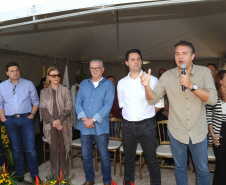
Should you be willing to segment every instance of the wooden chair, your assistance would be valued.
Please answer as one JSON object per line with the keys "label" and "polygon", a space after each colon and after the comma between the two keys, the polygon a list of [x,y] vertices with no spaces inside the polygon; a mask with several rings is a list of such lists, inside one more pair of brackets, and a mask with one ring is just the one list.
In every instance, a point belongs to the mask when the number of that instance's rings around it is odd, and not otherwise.
{"label": "wooden chair", "polygon": [[158,120],[157,125],[159,136],[159,146],[157,146],[156,153],[157,157],[159,160],[160,167],[169,168],[174,168],[174,166],[163,166],[162,163],[162,159],[165,158],[173,158],[170,145],[170,141],[168,135],[168,120],[162,120],[164,121],[159,121]]}
{"label": "wooden chair", "polygon": [[[136,155],[139,155],[139,164],[138,162],[139,167],[140,175],[139,179],[142,180],[142,169],[145,163],[142,159],[143,159],[143,150],[140,143],[138,143],[136,151]],[[124,154],[123,146],[121,146],[119,150],[120,156],[120,176],[122,176],[122,164],[124,163],[123,158],[123,152]]]}
{"label": "wooden chair", "polygon": [[46,152],[50,152],[50,149],[46,149],[46,145],[50,145],[49,144],[45,136],[42,136],[43,146],[44,162],[45,163],[46,162],[46,158],[45,154]]}
{"label": "wooden chair", "polygon": [[[116,164],[118,161],[116,155],[119,150],[119,149],[121,145],[121,126],[122,120],[117,118],[109,118],[110,127],[110,131],[109,140],[108,149],[109,151],[114,153],[114,159],[113,157],[114,165],[114,175],[116,175]],[[98,171],[98,162],[97,164],[98,156],[98,151],[96,145],[95,148],[95,163],[96,171]]]}
{"label": "wooden chair", "polygon": [[[71,166],[73,169],[73,158],[78,156],[81,157],[82,157],[81,152],[81,139],[79,138],[74,140],[73,139],[71,146]],[[73,153],[74,149],[79,150],[76,154]]]}

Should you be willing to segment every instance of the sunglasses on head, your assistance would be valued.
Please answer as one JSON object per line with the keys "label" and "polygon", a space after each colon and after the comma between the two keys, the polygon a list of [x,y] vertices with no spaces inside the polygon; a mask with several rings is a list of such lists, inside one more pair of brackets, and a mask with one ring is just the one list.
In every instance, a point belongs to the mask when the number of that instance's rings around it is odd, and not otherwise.
{"label": "sunglasses on head", "polygon": [[56,78],[56,77],[60,78],[61,76],[61,74],[54,74],[52,75],[48,75],[52,77],[52,78]]}

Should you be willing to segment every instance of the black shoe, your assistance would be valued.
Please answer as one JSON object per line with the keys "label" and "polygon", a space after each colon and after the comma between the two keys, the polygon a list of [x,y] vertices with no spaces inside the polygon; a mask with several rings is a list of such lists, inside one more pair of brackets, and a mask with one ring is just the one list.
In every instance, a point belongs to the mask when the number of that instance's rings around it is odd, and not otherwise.
{"label": "black shoe", "polygon": [[18,183],[23,182],[24,182],[24,176],[17,176],[19,177],[15,177],[15,178]]}

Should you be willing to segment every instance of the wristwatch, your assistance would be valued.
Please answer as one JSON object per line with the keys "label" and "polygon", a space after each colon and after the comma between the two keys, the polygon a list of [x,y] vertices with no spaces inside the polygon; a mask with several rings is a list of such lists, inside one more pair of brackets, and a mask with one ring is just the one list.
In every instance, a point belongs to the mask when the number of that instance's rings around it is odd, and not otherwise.
{"label": "wristwatch", "polygon": [[192,89],[190,90],[192,91],[196,91],[194,90],[198,89],[198,86],[195,84],[194,84]]}
{"label": "wristwatch", "polygon": [[34,118],[35,114],[34,113],[30,113],[30,116],[31,114]]}
{"label": "wristwatch", "polygon": [[97,119],[93,118],[93,121],[96,122],[96,120]]}

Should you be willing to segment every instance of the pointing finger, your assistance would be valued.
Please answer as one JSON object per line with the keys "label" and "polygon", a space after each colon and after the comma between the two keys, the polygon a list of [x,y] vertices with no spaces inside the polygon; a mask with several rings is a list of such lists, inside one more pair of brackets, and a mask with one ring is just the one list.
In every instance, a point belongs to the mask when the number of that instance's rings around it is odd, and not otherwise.
{"label": "pointing finger", "polygon": [[148,70],[148,74],[150,77],[151,73],[151,69]]}

